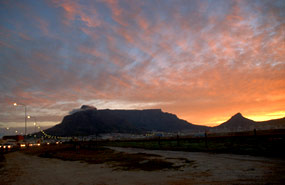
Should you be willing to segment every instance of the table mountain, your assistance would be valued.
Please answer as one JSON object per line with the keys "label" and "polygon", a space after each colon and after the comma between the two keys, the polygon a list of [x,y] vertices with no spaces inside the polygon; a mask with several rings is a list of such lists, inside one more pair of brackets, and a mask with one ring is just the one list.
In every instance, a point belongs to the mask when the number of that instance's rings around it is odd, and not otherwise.
{"label": "table mountain", "polygon": [[45,130],[46,133],[51,135],[62,136],[90,135],[98,133],[143,133],[149,131],[177,132],[188,131],[203,131],[209,127],[204,126],[194,125],[184,120],[179,119],[176,115],[169,113],[164,112],[160,109],[132,110],[111,110],[107,109],[103,110],[97,110],[96,108],[87,106],[80,107],[82,108],[71,111],[70,115],[64,117],[61,123],[49,129]]}

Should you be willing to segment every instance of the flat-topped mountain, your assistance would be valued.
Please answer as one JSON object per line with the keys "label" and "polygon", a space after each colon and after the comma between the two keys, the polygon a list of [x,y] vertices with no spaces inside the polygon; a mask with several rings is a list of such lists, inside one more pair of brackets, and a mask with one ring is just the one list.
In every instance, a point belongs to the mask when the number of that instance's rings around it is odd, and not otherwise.
{"label": "flat-topped mountain", "polygon": [[164,112],[160,109],[132,110],[111,110],[107,109],[103,110],[97,110],[95,107],[85,106],[80,107],[82,108],[71,111],[70,114],[64,117],[61,123],[49,129],[45,130],[47,134],[59,136],[91,135],[98,133],[143,133],[149,131],[177,132],[194,131],[204,131],[209,127],[196,125],[191,124],[184,120],[178,118],[176,115]]}

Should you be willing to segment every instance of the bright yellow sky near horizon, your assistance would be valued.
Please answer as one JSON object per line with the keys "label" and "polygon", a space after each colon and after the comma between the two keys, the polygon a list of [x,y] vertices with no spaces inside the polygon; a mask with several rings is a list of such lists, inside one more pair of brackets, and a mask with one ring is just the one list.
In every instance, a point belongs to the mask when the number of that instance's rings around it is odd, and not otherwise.
{"label": "bright yellow sky near horizon", "polygon": [[[248,114],[243,114],[242,112],[240,113],[244,116],[243,117],[250,119],[254,121],[265,121],[269,120],[276,119],[284,118],[285,116],[285,111],[276,111],[278,112],[266,113],[264,115]],[[216,126],[225,122],[231,118],[232,115],[233,117],[234,115],[233,113],[231,116],[225,117],[214,117],[210,118],[206,121],[202,122],[196,122],[196,123],[192,121],[188,120],[186,121],[193,123],[193,124],[209,126],[211,127]]]}

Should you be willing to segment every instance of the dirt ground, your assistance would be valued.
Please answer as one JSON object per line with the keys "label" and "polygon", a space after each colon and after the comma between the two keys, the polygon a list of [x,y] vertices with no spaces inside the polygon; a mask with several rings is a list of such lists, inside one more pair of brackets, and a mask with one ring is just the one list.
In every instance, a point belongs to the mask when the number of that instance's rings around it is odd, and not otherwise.
{"label": "dirt ground", "polygon": [[118,148],[112,147],[113,150],[130,153],[143,153],[160,155],[166,160],[177,163],[182,162],[176,159],[182,158],[186,158],[192,162],[177,170],[170,169],[155,171],[145,171],[137,170],[131,171],[117,170],[106,164],[90,164],[78,161],[65,161],[57,159],[43,158],[24,154],[20,152],[14,152],[5,155],[6,160],[3,166],[0,170],[0,184],[3,185],[125,185],[129,184],[138,185],[188,185],[205,184],[210,185],[243,184],[285,184],[285,161],[280,159],[272,159],[268,158],[247,156],[227,154],[213,154],[193,152],[169,151],[149,150],[130,148]]}

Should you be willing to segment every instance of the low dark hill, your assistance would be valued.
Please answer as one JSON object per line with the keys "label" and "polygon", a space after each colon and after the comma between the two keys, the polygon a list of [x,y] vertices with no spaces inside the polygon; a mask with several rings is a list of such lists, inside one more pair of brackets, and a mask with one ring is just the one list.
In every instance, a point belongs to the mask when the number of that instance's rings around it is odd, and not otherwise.
{"label": "low dark hill", "polygon": [[90,135],[98,133],[143,133],[147,131],[179,132],[192,131],[203,131],[209,127],[195,125],[191,124],[184,120],[179,119],[176,115],[168,113],[163,112],[159,109],[139,110],[98,110],[95,108],[82,108],[75,111],[71,114],[64,117],[63,121],[59,124],[49,129],[45,130],[46,133],[51,135],[62,136]]}
{"label": "low dark hill", "polygon": [[276,119],[265,121],[256,122],[256,128],[265,129],[284,129],[285,127],[285,116],[284,118]]}

